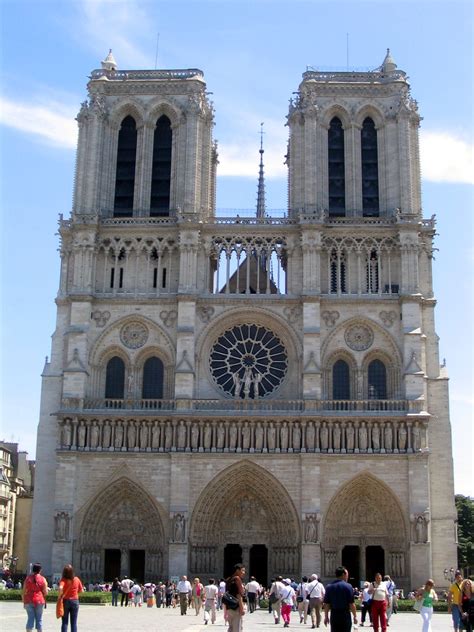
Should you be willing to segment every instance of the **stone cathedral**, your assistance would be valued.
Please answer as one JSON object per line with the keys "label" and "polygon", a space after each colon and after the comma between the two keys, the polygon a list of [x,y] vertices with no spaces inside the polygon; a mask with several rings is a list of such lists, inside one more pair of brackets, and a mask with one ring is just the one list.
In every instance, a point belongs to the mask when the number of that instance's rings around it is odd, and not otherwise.
{"label": "stone cathedral", "polygon": [[238,560],[263,584],[276,574],[291,577],[317,572],[328,581],[339,563],[347,565],[354,585],[381,570],[407,590],[432,576],[438,585],[444,584],[443,569],[456,564],[456,532],[447,373],[439,362],[431,268],[436,219],[422,218],[418,130],[421,119],[406,76],[388,52],[381,66],[370,72],[305,71],[288,113],[288,210],[277,218],[264,208],[262,146],[257,208],[250,216],[223,217],[215,209],[218,154],[212,134],[214,114],[201,70],[119,70],[111,52],[89,79],[88,96],[77,116],[79,131],[72,216],[59,219],[61,270],[51,356],[44,366],[30,560],[41,560],[47,573],[59,572],[71,561],[83,580],[108,580],[126,574],[143,581],[185,574],[202,578],[225,576]]}

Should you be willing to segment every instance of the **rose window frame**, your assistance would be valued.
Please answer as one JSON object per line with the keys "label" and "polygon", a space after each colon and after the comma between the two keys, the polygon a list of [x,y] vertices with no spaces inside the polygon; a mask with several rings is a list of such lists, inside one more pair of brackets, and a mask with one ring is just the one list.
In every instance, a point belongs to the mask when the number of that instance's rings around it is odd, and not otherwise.
{"label": "rose window frame", "polygon": [[226,395],[234,398],[247,399],[265,398],[273,394],[282,384],[286,376],[288,368],[288,353],[286,347],[278,336],[265,326],[251,323],[243,323],[231,327],[225,330],[212,345],[209,356],[209,366],[211,375],[215,385]]}

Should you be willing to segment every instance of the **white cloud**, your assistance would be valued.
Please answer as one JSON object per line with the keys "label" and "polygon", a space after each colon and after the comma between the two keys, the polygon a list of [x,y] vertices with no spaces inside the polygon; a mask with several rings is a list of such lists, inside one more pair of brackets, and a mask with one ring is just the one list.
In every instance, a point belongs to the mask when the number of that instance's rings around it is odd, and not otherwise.
{"label": "white cloud", "polygon": [[[83,0],[77,6],[78,12],[71,26],[71,33],[82,44],[86,44],[88,48],[98,51],[102,60],[107,55],[108,47],[112,49],[119,68],[152,68],[154,63],[155,49],[152,42],[154,38],[151,28],[152,24],[152,19],[144,9],[141,3],[131,0],[124,2],[118,2],[114,0]],[[137,41],[146,46],[149,42],[149,50],[146,54],[143,49],[135,45]]]}
{"label": "white cloud", "polygon": [[422,174],[423,179],[434,182],[465,183],[474,184],[474,149],[471,143],[448,132],[428,131],[421,131],[420,136],[420,147]]}
{"label": "white cloud", "polygon": [[0,123],[4,125],[34,136],[50,144],[67,149],[75,148],[77,141],[77,124],[75,120],[76,113],[63,104],[56,102],[40,103],[22,103],[0,97]]}

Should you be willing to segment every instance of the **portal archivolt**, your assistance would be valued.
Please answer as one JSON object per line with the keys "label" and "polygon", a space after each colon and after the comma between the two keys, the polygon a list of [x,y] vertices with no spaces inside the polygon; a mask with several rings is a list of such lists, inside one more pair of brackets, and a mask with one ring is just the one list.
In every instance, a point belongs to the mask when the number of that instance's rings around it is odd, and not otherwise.
{"label": "portal archivolt", "polygon": [[211,574],[220,575],[224,566],[224,549],[231,544],[239,544],[242,550],[242,561],[248,565],[252,547],[257,545],[266,547],[268,555],[268,573],[290,576],[299,574],[300,558],[300,526],[296,511],[287,491],[275,477],[263,468],[250,461],[245,461],[227,469],[208,485],[199,498],[193,511],[189,537],[190,553],[190,571],[201,576]]}
{"label": "portal archivolt", "polygon": [[135,551],[143,551],[143,568],[140,574],[145,578],[151,579],[161,575],[164,569],[165,545],[165,533],[161,516],[155,500],[139,485],[126,478],[122,478],[116,481],[99,494],[92,502],[85,514],[81,524],[78,553],[81,576],[87,579],[96,579],[104,577],[106,558],[106,551],[119,551],[120,573],[129,575],[131,563]]}

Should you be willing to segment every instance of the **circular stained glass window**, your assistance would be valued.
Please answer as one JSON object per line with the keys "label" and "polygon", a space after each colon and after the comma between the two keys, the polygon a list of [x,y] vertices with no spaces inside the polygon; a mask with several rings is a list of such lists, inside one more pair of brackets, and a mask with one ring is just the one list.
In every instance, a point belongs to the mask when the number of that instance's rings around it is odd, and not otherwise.
{"label": "circular stained glass window", "polygon": [[210,368],[212,376],[215,382],[224,392],[237,398],[253,398],[266,397],[279,387],[285,376],[288,365],[286,349],[280,339],[271,331],[265,327],[252,324],[243,324],[233,327],[220,336],[211,349],[210,358]]}

